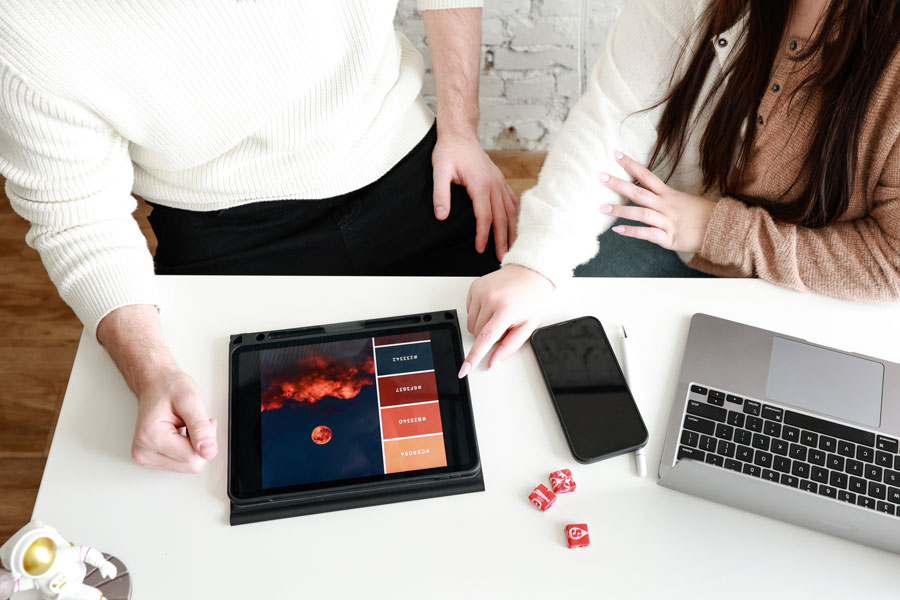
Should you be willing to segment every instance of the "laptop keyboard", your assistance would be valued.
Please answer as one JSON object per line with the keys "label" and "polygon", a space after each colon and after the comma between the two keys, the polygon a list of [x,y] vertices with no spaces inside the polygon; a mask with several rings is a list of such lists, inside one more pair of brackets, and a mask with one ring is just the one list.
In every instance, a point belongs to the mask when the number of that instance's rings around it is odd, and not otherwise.
{"label": "laptop keyboard", "polygon": [[900,450],[898,440],[869,431],[848,426],[698,384],[691,384],[680,435],[677,459],[692,458],[709,464],[894,516],[900,518]]}

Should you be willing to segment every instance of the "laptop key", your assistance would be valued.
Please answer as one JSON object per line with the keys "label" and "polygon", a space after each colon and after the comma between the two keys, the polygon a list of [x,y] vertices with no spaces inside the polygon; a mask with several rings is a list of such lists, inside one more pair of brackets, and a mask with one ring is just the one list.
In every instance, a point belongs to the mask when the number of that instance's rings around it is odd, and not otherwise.
{"label": "laptop key", "polygon": [[868,447],[862,446],[857,447],[857,458],[862,461],[870,463],[874,462],[874,449]]}
{"label": "laptop key", "polygon": [[790,445],[789,455],[792,459],[804,461],[807,459],[807,448],[804,446],[792,443]]}
{"label": "laptop key", "polygon": [[852,475],[862,476],[864,472],[864,464],[863,462],[848,458],[845,465],[845,471]]}
{"label": "laptop key", "polygon": [[789,410],[785,412],[784,423],[830,436],[842,439],[871,447],[875,446],[875,433],[869,432],[833,422]]}
{"label": "laptop key", "polygon": [[695,385],[691,385],[690,390],[691,392],[699,394],[703,396],[706,396],[708,392],[708,389],[702,386],[701,386],[694,384]]}
{"label": "laptop key", "polygon": [[752,433],[745,429],[736,429],[735,431],[734,440],[737,444],[750,445],[752,437]]}
{"label": "laptop key", "polygon": [[699,434],[693,431],[683,430],[681,437],[681,444],[696,448],[698,446],[699,440]]}
{"label": "laptop key", "polygon": [[851,442],[843,440],[838,440],[838,451],[837,453],[845,457],[853,458],[855,454],[855,445]]}
{"label": "laptop key", "polygon": [[700,437],[700,442],[699,447],[703,450],[709,452],[715,452],[717,445],[715,438],[708,436],[704,435]]}
{"label": "laptop key", "polygon": [[725,468],[735,471],[739,473],[741,472],[741,463],[735,459],[726,458],[724,462]]}
{"label": "laptop key", "polygon": [[832,471],[830,474],[830,479],[829,483],[833,486],[842,489],[846,489],[848,484],[848,476],[844,473],[836,472]]}
{"label": "laptop key", "polygon": [[895,514],[894,506],[886,502],[877,502],[877,508],[878,512],[881,512],[893,515]]}
{"label": "laptop key", "polygon": [[884,482],[893,485],[900,486],[900,472],[892,470],[884,470]]}
{"label": "laptop key", "polygon": [[887,499],[891,502],[896,504],[900,504],[900,488],[892,487],[888,487],[887,494]]}
{"label": "laptop key", "polygon": [[779,439],[773,439],[770,449],[772,452],[783,456],[787,455],[789,448],[789,443],[783,440]]}
{"label": "laptop key", "polygon": [[742,413],[736,411],[732,411],[728,410],[727,422],[728,424],[741,429],[744,425],[744,421],[745,417]]}
{"label": "laptop key", "polygon": [[853,504],[855,504],[856,500],[856,494],[848,491],[841,490],[838,494],[838,498],[839,500]]}
{"label": "laptop key", "polygon": [[892,455],[886,452],[880,451],[876,451],[875,456],[875,464],[876,464],[882,467],[889,468],[893,467],[893,459]]}
{"label": "laptop key", "polygon": [[864,469],[864,473],[866,478],[879,483],[882,479],[883,472],[881,468],[875,465],[866,465]]}
{"label": "laptop key", "polygon": [[857,505],[867,508],[872,509],[876,509],[876,501],[873,499],[866,496],[858,496],[857,501]]}
{"label": "laptop key", "polygon": [[877,499],[882,500],[886,499],[886,489],[884,485],[880,483],[874,482],[869,482],[868,489],[868,495]]}
{"label": "laptop key", "polygon": [[692,447],[684,446],[680,446],[678,452],[677,459],[680,460],[686,458],[695,459],[693,460],[703,461],[705,457],[705,452]]}
{"label": "laptop key", "polygon": [[739,405],[743,403],[743,398],[731,394],[727,394],[726,397],[726,401],[732,403],[737,404]]}
{"label": "laptop key", "polygon": [[773,465],[775,470],[785,473],[790,473],[791,462],[788,458],[780,456],[775,456],[773,460]]}
{"label": "laptop key", "polygon": [[760,418],[752,416],[748,416],[745,424],[746,428],[752,431],[757,432],[762,432],[764,422]]}
{"label": "laptop key", "polygon": [[795,476],[806,479],[810,477],[810,464],[800,461],[794,461],[791,472]]}
{"label": "laptop key", "polygon": [[692,400],[689,400],[686,411],[689,414],[695,415],[719,422],[725,422],[727,413],[725,409]]}
{"label": "laptop key", "polygon": [[899,471],[900,471],[900,455],[894,457],[894,470]]}
{"label": "laptop key", "polygon": [[752,443],[753,447],[760,450],[766,451],[770,450],[769,449],[770,438],[767,436],[757,433],[753,434]]}
{"label": "laptop key", "polygon": [[725,440],[720,440],[718,444],[717,452],[718,454],[729,458],[733,458],[735,454],[735,447],[733,443]]}
{"label": "laptop key", "polygon": [[837,439],[827,436],[821,436],[819,440],[819,448],[824,451],[833,453],[836,449]]}
{"label": "laptop key", "polygon": [[780,479],[780,483],[793,487],[797,488],[799,484],[798,478],[791,475],[786,474],[782,474]]}
{"label": "laptop key", "polygon": [[864,479],[857,477],[851,476],[849,479],[849,489],[856,493],[865,494],[867,490],[867,483]]}
{"label": "laptop key", "polygon": [[775,437],[779,437],[781,434],[781,425],[773,421],[765,421],[764,428],[764,433],[771,436]]}
{"label": "laptop key", "polygon": [[801,434],[800,440],[802,444],[808,446],[813,447],[817,447],[818,443],[818,435],[815,433],[807,431],[802,431]]}
{"label": "laptop key", "polygon": [[692,415],[686,415],[684,422],[684,428],[689,430],[712,435],[715,430],[715,422]]}
{"label": "laptop key", "polygon": [[838,489],[825,485],[820,485],[818,492],[819,494],[830,498],[836,498]]}
{"label": "laptop key", "polygon": [[824,468],[817,466],[811,466],[811,475],[812,479],[820,483],[827,484],[828,482],[828,470]]}
{"label": "laptop key", "polygon": [[779,482],[779,476],[778,472],[768,469],[763,469],[762,478],[770,481]]}
{"label": "laptop key", "polygon": [[896,439],[878,435],[876,442],[876,448],[880,450],[895,454],[900,453],[900,442]]}
{"label": "laptop key", "polygon": [[723,423],[719,423],[716,427],[715,435],[719,438],[730,441],[732,440],[734,428],[731,426]]}
{"label": "laptop key", "polygon": [[827,455],[824,451],[816,449],[810,449],[808,455],[808,460],[812,463],[820,466],[824,466],[827,459]]}
{"label": "laptop key", "polygon": [[759,416],[761,407],[760,403],[752,400],[746,399],[743,406],[743,413],[750,415]]}
{"label": "laptop key", "polygon": [[818,484],[814,482],[807,480],[801,480],[799,485],[799,489],[813,493],[817,493],[818,488]]}
{"label": "laptop key", "polygon": [[723,392],[717,390],[713,390],[711,388],[708,394],[709,398],[715,398],[715,399],[724,401],[725,399],[726,394]]}
{"label": "laptop key", "polygon": [[762,469],[759,466],[747,463],[743,465],[742,473],[750,475],[756,477],[760,477]]}
{"label": "laptop key", "polygon": [[767,405],[763,405],[762,410],[762,415],[764,418],[772,420],[781,423],[783,420],[783,416],[784,412],[783,409],[774,407]]}
{"label": "laptop key", "polygon": [[717,466],[723,466],[724,461],[724,457],[712,453],[708,453],[705,458],[705,462]]}
{"label": "laptop key", "polygon": [[772,454],[765,452],[757,450],[754,457],[754,464],[766,468],[772,466]]}
{"label": "laptop key", "polygon": [[834,454],[829,454],[826,462],[826,466],[830,469],[840,471],[844,471],[845,458]]}
{"label": "laptop key", "polygon": [[749,447],[745,445],[738,445],[736,449],[736,458],[744,462],[752,462],[753,454],[753,450]]}
{"label": "laptop key", "polygon": [[784,426],[782,430],[782,438],[790,442],[794,443],[798,443],[800,440],[800,430],[794,427],[788,426]]}

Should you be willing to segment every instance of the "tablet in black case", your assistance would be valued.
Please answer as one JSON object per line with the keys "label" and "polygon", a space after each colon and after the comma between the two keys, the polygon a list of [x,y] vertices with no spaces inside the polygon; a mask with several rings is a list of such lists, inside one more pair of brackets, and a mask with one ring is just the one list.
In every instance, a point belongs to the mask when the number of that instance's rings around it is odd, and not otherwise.
{"label": "tablet in black case", "polygon": [[229,350],[229,488],[232,525],[329,511],[484,490],[468,382],[456,376],[464,358],[456,311],[444,311],[366,321],[332,324],[306,328],[232,335]]}

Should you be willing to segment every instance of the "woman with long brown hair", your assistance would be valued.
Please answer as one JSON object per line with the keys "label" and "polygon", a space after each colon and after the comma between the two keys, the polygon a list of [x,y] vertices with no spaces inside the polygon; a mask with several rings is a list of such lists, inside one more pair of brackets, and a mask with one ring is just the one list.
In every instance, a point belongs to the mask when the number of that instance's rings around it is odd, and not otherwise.
{"label": "woman with long brown hair", "polygon": [[[505,359],[527,339],[539,319],[541,302],[580,264],[601,251],[591,263],[594,275],[666,276],[700,274],[733,277],[757,277],[782,286],[862,301],[891,302],[900,298],[900,3],[896,0],[632,0],[608,37],[606,52],[594,69],[587,93],[574,108],[548,156],[537,186],[523,196],[517,241],[506,256],[501,270],[473,282],[468,298],[469,328],[478,337],[459,375],[463,376],[501,339],[489,362]],[[616,240],[642,240],[639,252],[623,252]],[[674,252],[687,264],[674,272],[665,265]]]}

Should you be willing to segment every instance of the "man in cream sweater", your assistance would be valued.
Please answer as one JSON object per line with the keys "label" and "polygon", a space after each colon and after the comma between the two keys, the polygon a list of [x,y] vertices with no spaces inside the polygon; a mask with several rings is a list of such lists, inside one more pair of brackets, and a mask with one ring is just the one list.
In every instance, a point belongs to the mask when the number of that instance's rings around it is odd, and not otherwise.
{"label": "man in cream sweater", "polygon": [[[392,25],[397,2],[361,0],[302,2],[279,0],[174,3],[103,0],[82,5],[30,0],[0,0],[0,168],[13,209],[32,224],[26,241],[37,250],[62,297],[108,351],[140,402],[131,456],[144,466],[196,473],[217,454],[216,427],[192,378],[181,370],[166,347],[160,330],[153,260],[133,216],[135,192],[155,206],[151,220],[158,239],[156,271],[170,273],[480,274],[491,270],[513,240],[517,200],[476,140],[481,0],[420,0],[435,74],[438,100],[437,123],[420,96],[424,71],[423,58]],[[404,255],[382,240],[387,222],[417,240]],[[177,432],[186,425],[189,438]]]}

